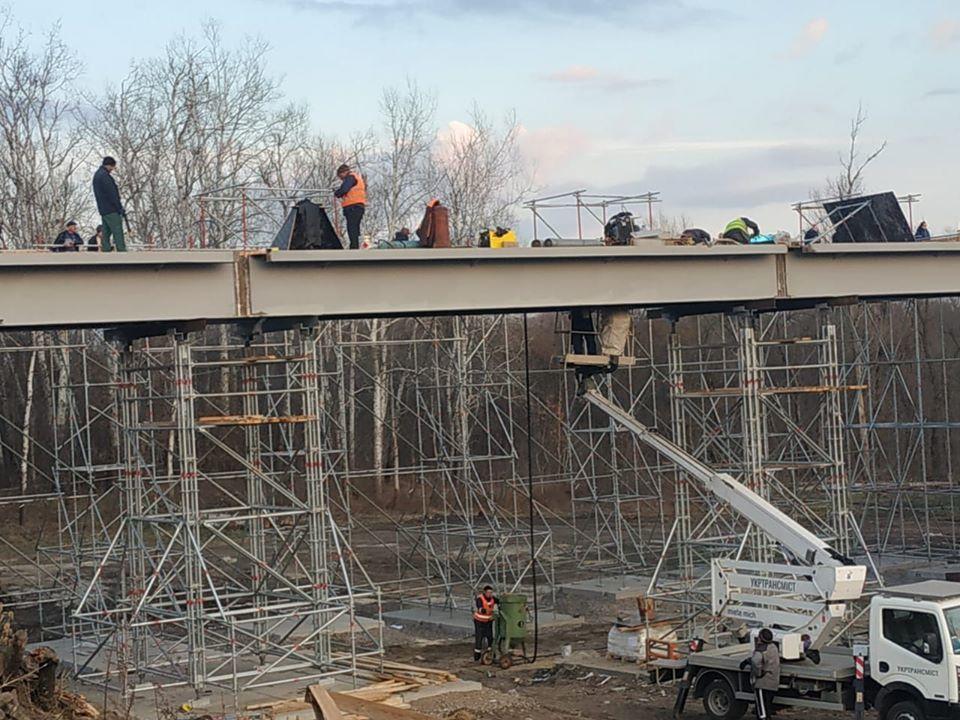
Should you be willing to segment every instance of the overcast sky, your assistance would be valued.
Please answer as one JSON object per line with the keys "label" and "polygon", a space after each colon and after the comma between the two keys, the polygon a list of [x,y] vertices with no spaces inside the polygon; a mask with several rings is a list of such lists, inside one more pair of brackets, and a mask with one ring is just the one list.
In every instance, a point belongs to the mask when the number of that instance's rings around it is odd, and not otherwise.
{"label": "overcast sky", "polygon": [[122,78],[132,60],[155,54],[178,32],[196,33],[203,19],[217,19],[227,44],[258,34],[271,42],[270,68],[283,76],[287,97],[308,103],[318,130],[344,136],[375,123],[381,89],[410,77],[438,95],[438,123],[462,122],[474,100],[495,116],[514,108],[524,128],[523,145],[543,194],[585,187],[598,192],[663,192],[663,212],[715,232],[733,215],[750,214],[767,230],[797,227],[789,203],[806,198],[834,169],[859,100],[870,113],[864,142],[871,147],[886,139],[890,145],[868,174],[868,190],[923,193],[919,211],[935,232],[960,224],[960,142],[960,4],[954,0],[807,0],[801,3],[776,0],[172,0],[155,2],[14,0],[12,8],[19,21],[37,33],[59,18],[63,32],[86,66],[85,84],[93,89]]}

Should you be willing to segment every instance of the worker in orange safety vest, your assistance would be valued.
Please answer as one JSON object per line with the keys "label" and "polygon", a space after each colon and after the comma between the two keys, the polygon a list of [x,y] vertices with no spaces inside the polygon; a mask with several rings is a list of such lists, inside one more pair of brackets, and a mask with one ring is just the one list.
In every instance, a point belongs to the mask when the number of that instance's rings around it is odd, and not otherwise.
{"label": "worker in orange safety vest", "polygon": [[334,191],[334,195],[340,200],[346,224],[350,249],[359,249],[360,228],[366,205],[366,192],[365,181],[360,173],[352,170],[347,164],[342,164],[337,170],[337,176],[341,183],[339,187]]}
{"label": "worker in orange safety vest", "polygon": [[488,649],[493,647],[493,630],[494,610],[499,601],[493,594],[493,588],[487,584],[476,598],[473,615],[475,631],[474,661],[480,661],[484,651],[484,639]]}

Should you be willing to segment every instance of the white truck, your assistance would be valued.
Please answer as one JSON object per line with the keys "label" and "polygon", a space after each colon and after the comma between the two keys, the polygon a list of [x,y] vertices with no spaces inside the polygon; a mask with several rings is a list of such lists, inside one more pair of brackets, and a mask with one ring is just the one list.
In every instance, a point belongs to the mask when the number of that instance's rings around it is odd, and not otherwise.
{"label": "white truck", "polygon": [[[885,588],[871,598],[868,640],[851,648],[826,644],[845,618],[847,602],[862,597],[867,569],[840,554],[770,503],[728,475],[714,471],[666,439],[643,426],[634,417],[593,389],[585,391],[584,398],[675,464],[773,540],[784,555],[785,562],[754,562],[725,559],[712,560],[711,575],[713,614],[752,626],[772,629],[781,655],[781,683],[774,705],[834,711],[878,710],[881,720],[917,720],[960,717],[960,582],[930,581]],[[747,643],[690,652],[674,711],[676,718],[682,714],[688,695],[701,698],[707,715],[717,720],[731,720],[744,716],[753,697],[749,673],[739,667],[753,649]]]}

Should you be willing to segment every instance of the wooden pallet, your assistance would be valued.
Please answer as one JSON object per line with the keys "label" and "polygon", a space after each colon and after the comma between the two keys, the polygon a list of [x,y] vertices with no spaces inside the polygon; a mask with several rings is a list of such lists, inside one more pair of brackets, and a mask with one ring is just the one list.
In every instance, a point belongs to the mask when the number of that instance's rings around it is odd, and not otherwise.
{"label": "wooden pallet", "polygon": [[402,693],[415,691],[427,686],[434,686],[459,680],[458,676],[447,671],[422,667],[373,658],[356,658],[357,676],[371,682],[367,686],[335,694],[330,692],[320,685],[309,685],[304,700],[290,700],[247,706],[247,710],[267,711],[274,715],[306,709],[312,707],[318,720],[430,720],[427,716],[412,710],[402,698]]}
{"label": "wooden pallet", "polygon": [[430,720],[430,716],[414,711],[408,708],[393,705],[388,702],[357,696],[358,690],[343,693],[329,692],[321,685],[314,685],[307,687],[306,700],[313,709],[317,720]]}

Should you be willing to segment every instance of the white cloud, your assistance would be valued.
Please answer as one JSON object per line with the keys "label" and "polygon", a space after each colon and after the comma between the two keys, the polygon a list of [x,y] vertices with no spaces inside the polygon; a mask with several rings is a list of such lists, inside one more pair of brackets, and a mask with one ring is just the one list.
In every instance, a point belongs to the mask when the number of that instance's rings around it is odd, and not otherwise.
{"label": "white cloud", "polygon": [[546,75],[545,79],[553,82],[568,83],[576,83],[585,82],[593,80],[599,76],[599,70],[591,66],[577,65],[572,65],[560,70]]}
{"label": "white cloud", "polygon": [[949,19],[943,19],[938,22],[931,28],[930,37],[933,45],[939,49],[943,49],[956,44],[960,43],[960,21]]}
{"label": "white cloud", "polygon": [[437,143],[435,151],[439,159],[449,159],[453,154],[454,148],[466,146],[477,133],[476,128],[462,121],[452,120],[438,130],[436,135]]}
{"label": "white cloud", "polygon": [[540,184],[551,181],[556,182],[566,178],[562,177],[569,172],[586,153],[590,152],[593,142],[586,132],[572,125],[557,126],[532,129],[521,127],[518,137],[521,151],[533,170],[535,183]]}
{"label": "white cloud", "polygon": [[736,140],[687,140],[665,141],[650,143],[633,143],[609,142],[602,145],[602,151],[621,153],[642,154],[699,153],[758,151],[773,151],[786,147],[803,147],[813,149],[825,147],[829,144],[823,140],[803,139],[740,139]]}
{"label": "white cloud", "polygon": [[954,97],[960,95],[960,87],[939,87],[926,91],[922,97],[928,98],[941,97]]}
{"label": "white cloud", "polygon": [[799,57],[806,54],[821,42],[829,27],[829,22],[823,17],[810,20],[801,30],[795,39],[791,47],[789,54],[793,57]]}
{"label": "white cloud", "polygon": [[662,78],[642,78],[626,76],[617,73],[607,72],[592,66],[582,65],[573,65],[547,74],[541,77],[548,82],[584,88],[590,88],[608,91],[619,91],[652,87],[666,84],[666,80]]}

